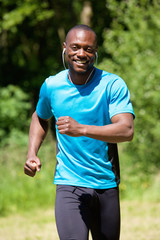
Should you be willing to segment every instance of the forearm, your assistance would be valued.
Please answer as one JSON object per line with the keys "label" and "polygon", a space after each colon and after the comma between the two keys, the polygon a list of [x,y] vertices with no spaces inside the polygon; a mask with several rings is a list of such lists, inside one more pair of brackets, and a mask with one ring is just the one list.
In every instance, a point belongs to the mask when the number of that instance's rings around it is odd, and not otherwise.
{"label": "forearm", "polygon": [[57,127],[59,131],[60,134],[66,134],[70,136],[76,137],[83,136],[88,137],[107,142],[114,143],[129,141],[131,141],[133,137],[134,130],[133,121],[133,115],[128,113],[124,113],[126,114],[120,114],[116,115],[111,119],[112,123],[107,125],[102,126],[88,125],[80,124],[72,118],[68,116],[60,117],[57,122]]}
{"label": "forearm", "polygon": [[34,112],[32,116],[32,119],[29,132],[29,144],[27,158],[31,157],[32,156],[36,156],[41,145],[44,139],[47,134],[49,126],[49,122],[41,119],[38,116],[36,112]]}
{"label": "forearm", "polygon": [[115,123],[111,124],[103,126],[102,126],[82,125],[82,132],[83,136],[84,136],[96,139],[107,142],[114,143],[129,141],[131,141],[133,137],[133,130],[131,126],[127,126],[126,124],[118,123]]}

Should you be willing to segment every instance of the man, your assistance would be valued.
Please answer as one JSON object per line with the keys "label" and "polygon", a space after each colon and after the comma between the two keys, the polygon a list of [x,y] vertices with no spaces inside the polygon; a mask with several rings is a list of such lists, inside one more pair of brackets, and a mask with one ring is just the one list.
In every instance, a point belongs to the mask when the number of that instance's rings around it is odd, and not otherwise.
{"label": "man", "polygon": [[63,45],[63,52],[68,65],[68,69],[48,78],[41,87],[40,95],[36,110],[32,117],[29,138],[29,147],[27,159],[24,169],[25,173],[32,176],[41,169],[41,164],[40,160],[37,156],[38,150],[47,133],[49,120],[53,115],[56,120],[56,134],[58,146],[56,171],[54,181],[57,186],[55,209],[56,221],[59,236],[61,240],[67,240],[71,239],[80,240],[87,240],[90,228],[94,240],[118,240],[120,231],[120,218],[119,195],[118,185],[119,183],[119,164],[117,148],[117,142],[132,141],[134,131],[133,122],[134,114],[130,100],[129,92],[126,85],[122,79],[116,75],[98,69],[93,66],[97,55],[97,38],[95,33],[92,29],[85,25],[77,25],[70,30]]}

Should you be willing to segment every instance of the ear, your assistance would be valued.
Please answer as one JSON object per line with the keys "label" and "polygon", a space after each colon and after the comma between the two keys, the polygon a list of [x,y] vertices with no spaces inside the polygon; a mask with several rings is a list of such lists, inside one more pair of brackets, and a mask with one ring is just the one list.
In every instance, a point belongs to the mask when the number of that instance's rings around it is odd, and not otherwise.
{"label": "ear", "polygon": [[66,48],[66,42],[63,42],[63,51],[65,54]]}

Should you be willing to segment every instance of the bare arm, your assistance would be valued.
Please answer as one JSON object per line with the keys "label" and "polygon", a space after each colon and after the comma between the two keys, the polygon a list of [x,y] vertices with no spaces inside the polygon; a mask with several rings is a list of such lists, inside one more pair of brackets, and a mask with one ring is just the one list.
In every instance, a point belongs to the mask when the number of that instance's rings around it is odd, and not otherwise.
{"label": "bare arm", "polygon": [[29,136],[29,145],[28,149],[27,160],[24,166],[24,170],[25,174],[26,174],[33,177],[35,175],[36,171],[40,171],[41,165],[40,159],[37,156],[38,151],[46,135],[47,135],[49,124],[48,120],[44,120],[38,117],[37,113],[35,111],[32,116],[32,120],[30,125]]}
{"label": "bare arm", "polygon": [[111,122],[112,120],[112,124],[107,125],[103,126],[98,126],[86,125],[80,124],[72,118],[67,116],[63,117],[60,117],[57,122],[57,126],[59,131],[59,133],[64,134],[75,137],[84,136],[96,139],[103,141],[114,143],[129,141],[131,141],[133,137],[134,130],[133,119],[133,115],[129,113],[125,113],[121,114],[118,114],[112,117]]}

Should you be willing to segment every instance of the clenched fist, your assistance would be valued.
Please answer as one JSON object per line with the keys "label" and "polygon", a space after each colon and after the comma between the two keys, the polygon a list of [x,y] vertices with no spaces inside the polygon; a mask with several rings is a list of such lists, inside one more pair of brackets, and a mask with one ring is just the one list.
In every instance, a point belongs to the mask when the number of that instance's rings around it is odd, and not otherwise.
{"label": "clenched fist", "polygon": [[82,136],[84,133],[84,125],[80,124],[75,120],[72,118],[68,116],[61,116],[63,117],[59,117],[56,123],[60,134],[65,134],[70,136],[77,137]]}
{"label": "clenched fist", "polygon": [[38,157],[34,156],[36,157],[28,158],[24,166],[24,172],[25,174],[30,176],[33,177],[35,176],[37,170],[39,172],[41,168],[41,163]]}

